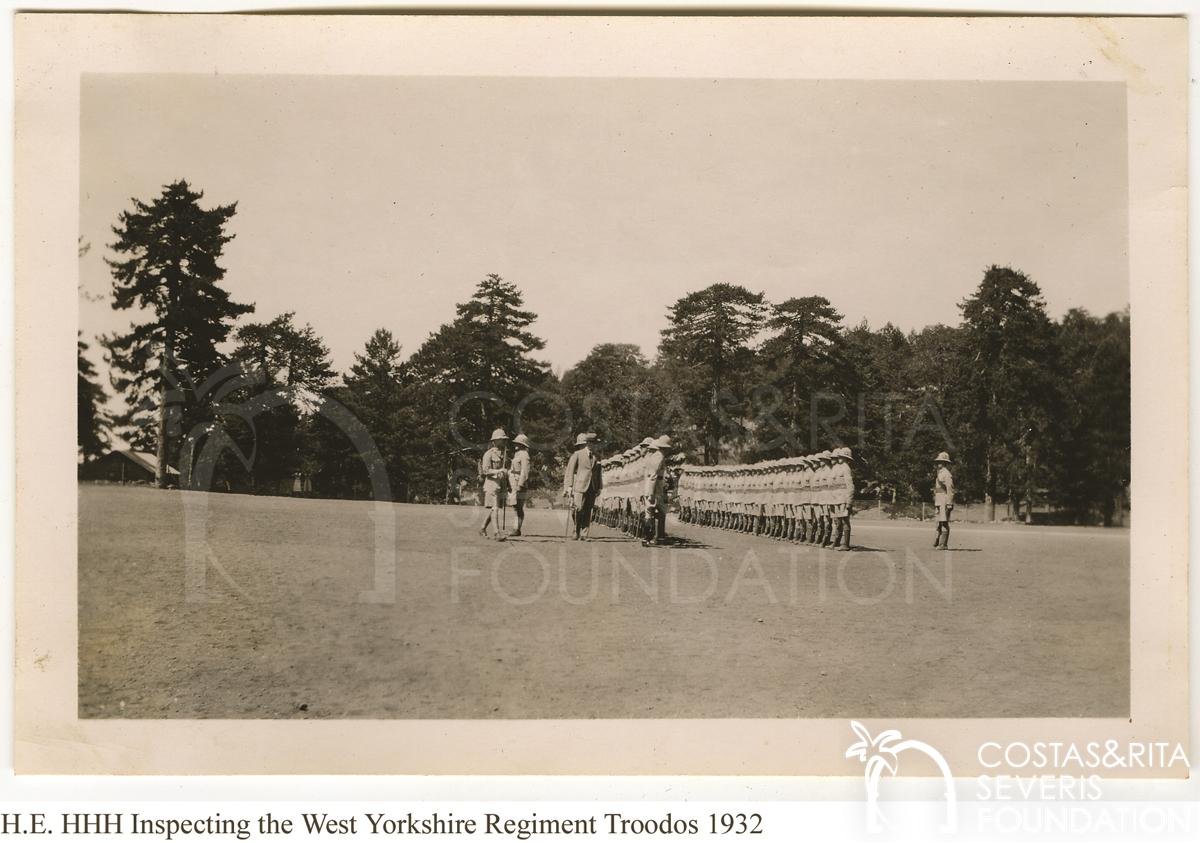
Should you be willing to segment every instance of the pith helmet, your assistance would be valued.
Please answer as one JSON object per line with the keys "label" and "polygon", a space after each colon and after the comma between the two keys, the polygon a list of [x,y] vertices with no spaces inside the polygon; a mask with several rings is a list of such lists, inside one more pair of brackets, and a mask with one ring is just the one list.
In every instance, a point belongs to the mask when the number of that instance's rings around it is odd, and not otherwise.
{"label": "pith helmet", "polygon": [[589,441],[587,433],[579,433],[576,437],[575,442],[575,446],[577,447],[585,444]]}
{"label": "pith helmet", "polygon": [[640,444],[640,446],[647,447],[651,447],[655,441],[654,437],[645,437]]}
{"label": "pith helmet", "polygon": [[529,440],[527,436],[522,433],[514,437],[513,443],[528,448],[529,444]]}
{"label": "pith helmet", "polygon": [[492,433],[491,437],[491,441],[509,440],[508,436],[502,428],[496,428]]}
{"label": "pith helmet", "polygon": [[949,452],[941,451],[934,460],[935,463],[944,463],[948,464],[952,463],[952,461],[948,453]]}
{"label": "pith helmet", "polygon": [[666,449],[670,449],[672,446],[672,441],[669,435],[663,435],[654,441],[654,446],[661,450]]}

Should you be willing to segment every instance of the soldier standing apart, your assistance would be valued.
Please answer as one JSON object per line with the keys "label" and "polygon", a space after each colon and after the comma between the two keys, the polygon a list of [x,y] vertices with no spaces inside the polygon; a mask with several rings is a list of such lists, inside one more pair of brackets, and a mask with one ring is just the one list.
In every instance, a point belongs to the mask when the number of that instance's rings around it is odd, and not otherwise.
{"label": "soldier standing apart", "polygon": [[564,474],[563,497],[569,499],[575,509],[575,540],[581,540],[581,532],[589,528],[592,509],[596,498],[602,489],[603,483],[601,470],[595,450],[596,435],[591,433],[581,433],[576,438],[575,449],[567,464]]}
{"label": "soldier standing apart", "polygon": [[496,538],[499,538],[500,522],[499,509],[506,493],[508,470],[506,466],[508,437],[503,429],[497,428],[491,435],[491,446],[482,457],[480,464],[480,475],[483,481],[484,506],[489,510],[479,534],[487,538],[489,524],[495,521]]}
{"label": "soldier standing apart", "polygon": [[950,530],[950,516],[954,506],[954,483],[950,469],[951,461],[948,453],[943,451],[935,459],[936,472],[934,486],[934,494],[935,516],[937,520],[937,531],[934,548],[948,549],[948,545]]}
{"label": "soldier standing apart", "polygon": [[514,536],[521,536],[523,522],[525,514],[525,502],[527,497],[530,467],[530,455],[528,450],[529,440],[525,434],[518,434],[513,440],[515,451],[508,473],[509,487],[517,520],[516,527],[509,535]]}

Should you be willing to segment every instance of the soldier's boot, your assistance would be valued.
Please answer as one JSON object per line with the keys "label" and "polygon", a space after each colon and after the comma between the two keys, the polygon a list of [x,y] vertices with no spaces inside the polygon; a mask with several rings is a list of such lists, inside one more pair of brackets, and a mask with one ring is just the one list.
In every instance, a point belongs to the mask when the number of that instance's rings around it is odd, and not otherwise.
{"label": "soldier's boot", "polygon": [[943,529],[941,521],[937,525],[937,531],[935,537],[935,541],[933,547],[935,549],[939,549],[941,545],[942,531]]}
{"label": "soldier's boot", "polygon": [[843,519],[845,527],[843,537],[843,542],[842,549],[848,552],[851,548],[851,524],[850,519],[848,516]]}
{"label": "soldier's boot", "polygon": [[809,543],[814,546],[819,544],[820,522],[818,518],[814,516],[809,522],[810,531],[809,534]]}
{"label": "soldier's boot", "polygon": [[832,546],[836,548],[841,546],[843,525],[841,519],[838,518],[833,520],[832,529],[833,538],[832,542]]}
{"label": "soldier's boot", "polygon": [[949,524],[945,524],[941,534],[941,549],[946,550],[948,549],[948,544],[950,532]]}
{"label": "soldier's boot", "polygon": [[828,516],[823,517],[824,525],[822,535],[822,539],[821,543],[822,547],[829,547],[832,543],[833,529],[832,518]]}
{"label": "soldier's boot", "polygon": [[799,531],[801,522],[797,518],[792,518],[789,528],[788,539],[791,542],[796,542],[800,540]]}
{"label": "soldier's boot", "polygon": [[643,530],[643,540],[646,545],[651,547],[655,542],[655,519],[653,515],[648,514],[645,519]]}

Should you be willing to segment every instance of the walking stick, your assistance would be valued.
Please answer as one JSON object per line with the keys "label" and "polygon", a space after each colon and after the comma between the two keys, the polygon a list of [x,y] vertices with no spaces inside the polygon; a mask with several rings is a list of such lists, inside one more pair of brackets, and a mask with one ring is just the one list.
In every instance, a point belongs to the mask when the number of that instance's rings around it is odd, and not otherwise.
{"label": "walking stick", "polygon": [[500,486],[500,516],[497,522],[497,541],[506,541],[507,537],[505,527],[509,478],[506,458],[502,458]]}
{"label": "walking stick", "polygon": [[566,542],[569,535],[572,524],[575,522],[575,511],[574,494],[572,491],[569,498],[570,502],[565,523],[564,536],[563,541]]}

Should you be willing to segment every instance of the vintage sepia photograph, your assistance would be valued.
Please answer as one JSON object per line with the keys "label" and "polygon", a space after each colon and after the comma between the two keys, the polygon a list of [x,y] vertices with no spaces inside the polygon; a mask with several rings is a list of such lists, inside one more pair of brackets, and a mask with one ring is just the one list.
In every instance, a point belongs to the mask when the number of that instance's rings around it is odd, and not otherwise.
{"label": "vintage sepia photograph", "polygon": [[930,779],[951,811],[956,777],[1030,776],[1005,751],[1040,742],[1172,748],[1122,777],[1184,776],[1188,731],[1187,23],[1184,19],[824,16],[21,14],[15,19],[16,402],[15,767],[25,773],[779,777],[775,799],[812,797],[792,776],[836,777],[825,797],[875,800],[881,778]]}
{"label": "vintage sepia photograph", "polygon": [[93,73],[80,81],[78,420],[78,712],[80,718],[578,719],[582,718],[1127,717],[1130,710],[1130,557],[1131,497],[1129,208],[1125,85],[1109,82],[457,77]]}

